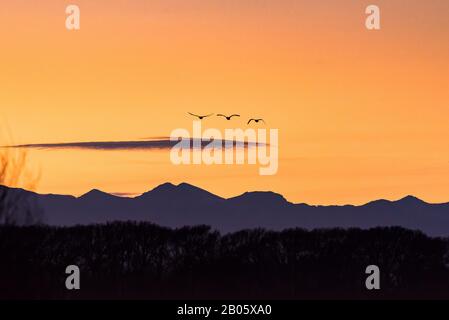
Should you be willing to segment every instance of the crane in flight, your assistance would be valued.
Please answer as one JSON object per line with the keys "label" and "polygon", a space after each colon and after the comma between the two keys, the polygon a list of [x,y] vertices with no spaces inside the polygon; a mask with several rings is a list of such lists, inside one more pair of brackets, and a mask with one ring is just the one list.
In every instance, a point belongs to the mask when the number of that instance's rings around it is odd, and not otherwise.
{"label": "crane in flight", "polygon": [[204,118],[212,116],[214,114],[202,115],[197,115],[189,112],[187,113],[195,117],[196,117],[200,120],[202,120]]}
{"label": "crane in flight", "polygon": [[261,121],[265,124],[266,124],[264,120],[261,118],[252,118],[246,123],[249,124],[250,124],[252,120],[253,121],[257,123],[259,123]]}
{"label": "crane in flight", "polygon": [[226,118],[226,120],[229,120],[227,121],[231,120],[232,117],[240,117],[240,115],[238,114],[233,114],[229,116],[227,116],[223,114],[217,114],[217,116],[220,116]]}

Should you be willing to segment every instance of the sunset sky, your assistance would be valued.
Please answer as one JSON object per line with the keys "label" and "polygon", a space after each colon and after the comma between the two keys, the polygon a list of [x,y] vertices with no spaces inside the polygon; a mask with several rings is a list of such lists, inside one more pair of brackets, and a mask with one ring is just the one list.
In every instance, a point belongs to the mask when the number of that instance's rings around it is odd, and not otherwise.
{"label": "sunset sky", "polygon": [[[273,176],[260,176],[256,165],[175,166],[170,163],[169,150],[139,150],[28,149],[30,169],[42,172],[37,192],[80,195],[94,188],[113,193],[140,194],[164,182],[189,182],[226,198],[251,190],[270,190],[283,194],[289,201],[316,204],[361,204],[377,198],[398,199],[410,193],[430,202],[448,202],[449,195],[449,0],[334,1],[268,0],[98,0],[94,1],[74,0],[70,2],[56,0],[26,1],[0,2],[0,130],[11,132],[12,140],[3,133],[1,145],[105,141],[135,141],[156,137],[166,137],[176,128],[192,129],[192,119],[187,113],[239,113],[243,116],[230,122],[215,117],[202,121],[205,128],[247,128],[246,121],[252,117],[263,117],[268,124],[253,126],[279,129],[279,172]],[[65,7],[71,3],[79,5],[81,12],[81,31],[68,31],[65,27]],[[365,28],[365,7],[374,3],[381,8],[381,31],[370,31]]]}

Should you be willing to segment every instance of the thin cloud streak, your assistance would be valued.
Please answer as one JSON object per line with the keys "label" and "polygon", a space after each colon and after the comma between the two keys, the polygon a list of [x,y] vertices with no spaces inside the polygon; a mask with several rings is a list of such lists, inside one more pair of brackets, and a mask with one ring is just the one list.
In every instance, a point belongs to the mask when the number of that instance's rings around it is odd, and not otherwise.
{"label": "thin cloud streak", "polygon": [[141,195],[141,193],[136,193],[120,192],[113,192],[109,194],[119,197],[128,198],[130,198]]}
{"label": "thin cloud streak", "polygon": [[[40,149],[70,149],[93,150],[105,151],[110,150],[159,150],[170,149],[180,142],[182,140],[172,141],[168,138],[164,138],[162,139],[155,139],[144,141],[101,141],[79,142],[55,143],[49,143],[27,144],[7,146],[3,146],[3,148],[17,148]],[[244,148],[255,147],[256,143],[252,142],[232,141],[216,139],[214,143],[218,145],[226,146],[226,143],[232,143],[232,146],[236,146],[239,142]],[[189,140],[190,140],[190,148],[195,148],[199,141],[201,146],[203,148],[212,142],[203,140],[190,138],[183,138]],[[258,144],[263,145],[267,144]]]}

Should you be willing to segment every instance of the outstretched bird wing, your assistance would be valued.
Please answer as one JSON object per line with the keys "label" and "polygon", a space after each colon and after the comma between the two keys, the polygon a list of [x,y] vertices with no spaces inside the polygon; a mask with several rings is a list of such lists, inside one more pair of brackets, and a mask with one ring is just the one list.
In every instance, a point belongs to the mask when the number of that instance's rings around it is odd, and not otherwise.
{"label": "outstretched bird wing", "polygon": [[263,120],[265,119],[259,119],[258,120],[263,122],[265,124],[267,123]]}
{"label": "outstretched bird wing", "polygon": [[237,117],[241,117],[240,116],[239,114],[233,114],[229,117],[231,118],[235,116]]}
{"label": "outstretched bird wing", "polygon": [[201,117],[197,115],[189,112],[187,113],[189,114],[196,117]]}
{"label": "outstretched bird wing", "polygon": [[224,115],[224,114],[217,114],[217,116],[227,117]]}
{"label": "outstretched bird wing", "polygon": [[215,114],[212,114],[214,113],[203,116],[204,117],[209,117]]}
{"label": "outstretched bird wing", "polygon": [[248,124],[252,121],[256,119],[251,119],[246,123]]}

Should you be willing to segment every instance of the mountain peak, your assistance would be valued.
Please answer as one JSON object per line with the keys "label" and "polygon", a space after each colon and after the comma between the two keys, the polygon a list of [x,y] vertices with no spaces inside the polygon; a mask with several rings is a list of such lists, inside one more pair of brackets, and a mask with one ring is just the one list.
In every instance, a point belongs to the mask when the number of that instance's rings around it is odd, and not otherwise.
{"label": "mountain peak", "polygon": [[110,194],[97,189],[93,189],[79,197],[81,199],[96,199],[102,197],[114,197],[114,196]]}
{"label": "mountain peak", "polygon": [[148,192],[161,191],[166,191],[175,190],[177,186],[169,182],[167,182],[162,184],[154,188],[150,191]]}
{"label": "mountain peak", "polygon": [[177,185],[179,186],[176,187],[187,188],[199,188],[195,186],[185,182],[183,182]]}
{"label": "mountain peak", "polygon": [[211,198],[221,198],[205,190],[190,184],[184,182],[177,185],[170,183],[164,183],[145,193],[140,196],[144,198],[156,195],[172,196],[173,195],[188,197],[192,197],[197,196]]}
{"label": "mountain peak", "polygon": [[184,183],[180,183],[177,187],[178,189],[186,191],[209,192],[203,189],[187,183],[183,182]]}
{"label": "mountain peak", "polygon": [[145,193],[162,192],[170,192],[182,190],[184,191],[193,190],[203,190],[199,188],[184,182],[177,185],[176,185],[172,183],[168,182],[160,185],[159,185],[148,192]]}
{"label": "mountain peak", "polygon": [[237,197],[231,198],[228,200],[238,201],[238,202],[242,201],[247,202],[257,202],[261,204],[276,203],[287,203],[288,201],[280,194],[270,191],[254,191],[250,192],[246,192]]}
{"label": "mountain peak", "polygon": [[414,196],[410,195],[407,196],[397,201],[398,203],[409,204],[426,204],[426,202]]}

